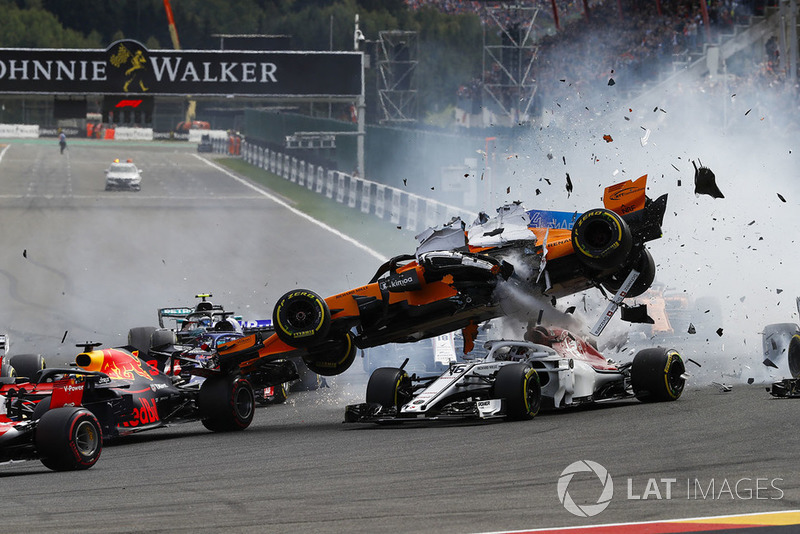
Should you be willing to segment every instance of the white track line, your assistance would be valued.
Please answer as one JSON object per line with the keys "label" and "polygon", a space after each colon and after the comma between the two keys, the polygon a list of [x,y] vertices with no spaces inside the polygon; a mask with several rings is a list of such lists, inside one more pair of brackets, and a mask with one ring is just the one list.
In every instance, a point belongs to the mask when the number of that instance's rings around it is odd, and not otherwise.
{"label": "white track line", "polygon": [[376,251],[359,242],[353,238],[334,229],[317,220],[305,213],[298,210],[274,195],[252,183],[243,179],[224,168],[196,154],[192,155],[218,171],[230,177],[263,196],[269,199],[288,210],[349,243],[366,252],[380,261],[385,262],[388,258]]}
{"label": "white track line", "polygon": [[0,164],[2,161],[3,157],[8,149],[9,149],[11,145],[9,144],[8,144],[0,152]]}

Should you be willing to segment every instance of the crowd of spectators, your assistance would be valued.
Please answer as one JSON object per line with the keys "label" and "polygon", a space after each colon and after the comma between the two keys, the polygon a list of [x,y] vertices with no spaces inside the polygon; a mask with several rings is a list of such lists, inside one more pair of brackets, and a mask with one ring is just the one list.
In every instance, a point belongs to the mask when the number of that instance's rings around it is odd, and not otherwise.
{"label": "crowd of spectators", "polygon": [[[618,84],[621,91],[631,90],[653,80],[676,64],[700,56],[707,41],[717,42],[720,34],[733,34],[735,24],[748,24],[750,15],[764,14],[765,0],[707,0],[707,18],[703,16],[698,0],[663,0],[659,3],[624,0],[620,4],[615,0],[596,0],[589,3],[589,14],[583,13],[583,0],[557,0],[560,24],[557,32],[554,24],[547,30],[547,14],[552,12],[550,0],[517,1],[516,6],[535,6],[541,10],[536,18],[532,46],[520,50],[521,54],[537,54],[529,79],[515,81],[536,87],[535,104],[530,108],[534,115],[540,106],[552,99],[563,83],[570,83],[576,91],[591,91],[609,83]],[[523,33],[531,29],[529,11],[490,2],[443,0],[406,0],[413,9],[427,4],[448,13],[477,13],[489,31],[496,31],[500,36],[510,28]],[[770,89],[772,94],[797,99],[793,89],[784,87],[775,41],[767,45],[763,60],[752,61],[727,74],[745,92]],[[512,102],[525,96],[515,92],[502,67],[494,63],[489,70],[458,88],[459,106],[473,113],[484,105],[495,105],[485,99],[484,83],[500,86],[507,83],[505,99]],[[719,80],[709,80],[695,90],[713,92],[718,89]],[[523,64],[531,58],[523,56]],[[493,86],[492,94],[498,94]]]}

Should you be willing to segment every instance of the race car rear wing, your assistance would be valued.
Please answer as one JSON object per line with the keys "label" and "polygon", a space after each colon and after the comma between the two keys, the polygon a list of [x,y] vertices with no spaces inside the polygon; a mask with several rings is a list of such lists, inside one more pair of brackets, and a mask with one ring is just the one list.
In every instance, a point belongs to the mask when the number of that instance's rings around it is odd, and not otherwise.
{"label": "race car rear wing", "polygon": [[624,218],[630,228],[634,242],[646,242],[660,238],[662,234],[661,227],[663,223],[663,218],[666,210],[667,198],[665,194],[652,201],[645,193],[647,174],[633,181],[629,180],[605,188],[603,200],[605,208],[617,213]]}
{"label": "race car rear wing", "polygon": [[170,328],[165,325],[164,319],[174,319],[178,330],[184,321],[185,323],[190,315],[199,314],[206,315],[214,320],[215,322],[230,317],[232,317],[238,321],[241,321],[242,317],[232,312],[225,311],[222,305],[214,305],[206,310],[197,311],[195,308],[183,307],[176,307],[162,308],[158,309],[158,320],[160,328]]}

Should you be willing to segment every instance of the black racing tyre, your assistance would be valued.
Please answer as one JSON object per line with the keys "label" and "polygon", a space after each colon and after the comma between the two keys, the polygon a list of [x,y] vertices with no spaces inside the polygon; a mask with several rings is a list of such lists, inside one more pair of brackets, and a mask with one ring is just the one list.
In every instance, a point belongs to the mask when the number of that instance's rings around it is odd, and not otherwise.
{"label": "black racing tyre", "polygon": [[155,329],[152,333],[148,350],[159,348],[176,343],[176,337],[174,332],[169,329]]}
{"label": "black racing tyre", "polygon": [[47,467],[56,471],[64,471],[88,469],[95,464],[102,451],[102,433],[99,422],[93,414],[84,408],[68,407],[63,407],[47,411],[38,422],[35,432],[35,444],[42,463]]}
{"label": "black racing tyre", "polygon": [[357,348],[355,344],[351,333],[347,332],[341,338],[325,344],[319,351],[310,352],[303,357],[303,361],[310,371],[319,375],[326,376],[334,376],[344,372],[354,363],[357,352]]}
{"label": "black racing tyre", "polygon": [[31,419],[36,420],[40,419],[44,414],[50,410],[51,398],[52,397],[48,396],[39,401],[36,405],[32,414]]}
{"label": "black racing tyre", "polygon": [[38,372],[46,367],[45,362],[42,356],[38,354],[18,354],[10,357],[9,362],[15,371],[15,376],[20,377],[26,377],[32,381]]}
{"label": "black racing tyre", "polygon": [[790,341],[787,356],[790,372],[793,378],[800,378],[800,334],[795,334]]}
{"label": "black racing tyre", "polygon": [[398,410],[412,398],[411,381],[406,371],[398,368],[383,367],[377,369],[371,374],[367,384],[366,395],[366,403],[376,403],[386,408],[394,407]]}
{"label": "black racing tyre", "polygon": [[295,347],[306,347],[322,341],[328,333],[330,327],[331,317],[327,303],[317,294],[308,290],[301,289],[288,292],[279,299],[273,311],[273,323],[275,327],[275,332],[281,341]]}
{"label": "black racing tyre", "polygon": [[146,326],[144,327],[135,327],[130,329],[128,335],[128,345],[133,347],[139,351],[139,355],[144,358],[144,357],[148,356],[151,345],[151,339],[156,329],[156,327]]}
{"label": "black racing tyre", "polygon": [[[646,249],[642,249],[636,264],[633,268],[639,272],[640,274],[627,294],[627,297],[634,297],[639,296],[649,289],[655,279],[656,270],[654,260],[650,252]],[[603,287],[610,292],[615,294],[624,282],[630,272],[628,269],[616,273],[605,279],[602,283]]]}
{"label": "black racing tyre", "polygon": [[240,377],[220,376],[209,378],[202,383],[199,394],[198,403],[203,425],[209,430],[217,432],[239,431],[248,427],[251,423],[254,415],[255,403],[254,391],[249,381]]}
{"label": "black racing tyre", "polygon": [[593,269],[604,270],[619,266],[625,262],[632,247],[632,236],[629,226],[618,214],[610,210],[599,208],[583,213],[576,221],[573,227],[571,239],[575,253],[581,262]]}
{"label": "black racing tyre", "polygon": [[653,402],[676,401],[681,395],[685,385],[685,364],[677,351],[659,347],[639,351],[634,358],[630,370],[631,385],[635,396],[642,402]]}
{"label": "black racing tyre", "polygon": [[493,390],[494,398],[501,398],[505,400],[506,418],[514,420],[524,420],[531,419],[537,415],[541,406],[542,399],[539,379],[535,369],[524,363],[517,363],[502,366],[496,375]]}

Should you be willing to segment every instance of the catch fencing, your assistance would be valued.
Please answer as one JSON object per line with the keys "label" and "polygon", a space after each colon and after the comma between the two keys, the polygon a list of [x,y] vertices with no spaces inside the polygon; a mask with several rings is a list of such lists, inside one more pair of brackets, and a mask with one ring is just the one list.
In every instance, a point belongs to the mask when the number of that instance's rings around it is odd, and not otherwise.
{"label": "catch fencing", "polygon": [[[263,169],[307,189],[350,208],[391,222],[400,228],[416,232],[448,222],[454,217],[461,217],[469,221],[477,215],[457,206],[446,204],[389,186],[310,163],[282,152],[242,140],[240,154],[244,161],[258,168]],[[230,141],[226,139],[212,138],[211,142],[215,153],[230,153]]]}

